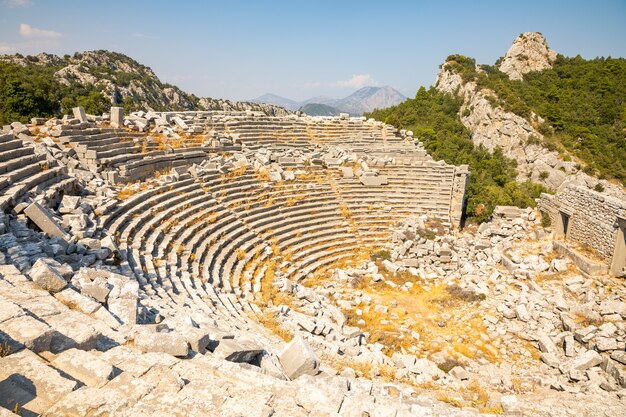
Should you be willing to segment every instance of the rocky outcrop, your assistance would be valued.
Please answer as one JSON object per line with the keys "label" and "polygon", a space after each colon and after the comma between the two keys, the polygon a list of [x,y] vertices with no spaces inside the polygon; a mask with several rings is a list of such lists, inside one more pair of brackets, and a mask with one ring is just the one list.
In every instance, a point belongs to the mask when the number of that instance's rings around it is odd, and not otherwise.
{"label": "rocky outcrop", "polygon": [[[475,81],[464,81],[460,74],[455,72],[452,65],[444,62],[437,76],[435,85],[438,90],[464,98],[459,113],[460,120],[471,133],[473,142],[492,151],[499,147],[506,157],[513,159],[517,162],[518,181],[530,181],[543,185],[552,190],[571,184],[595,188],[600,184],[606,195],[622,199],[626,198],[623,188],[604,180],[599,180],[580,171],[577,162],[564,160],[558,152],[551,151],[542,145],[543,135],[535,128],[545,120],[533,113],[529,121],[494,104],[497,98],[496,93],[488,89],[478,87]],[[509,51],[504,60],[512,65],[512,57],[524,55],[516,51],[524,45],[531,49],[526,53],[535,57],[541,49],[537,44],[545,45],[545,40],[539,33],[527,33],[520,36]],[[537,57],[533,66],[523,67],[526,72],[545,69]],[[554,52],[545,47],[546,65],[550,64]],[[476,71],[483,70],[477,65]]]}
{"label": "rocky outcrop", "polygon": [[[470,130],[475,145],[481,145],[492,151],[498,146],[506,156],[517,161],[518,181],[530,180],[553,189],[557,188],[566,178],[568,174],[574,174],[577,170],[574,162],[563,162],[556,151],[549,151],[538,143],[543,137],[528,120],[491,104],[489,97],[495,97],[495,93],[486,89],[478,89],[475,82],[464,82],[459,74],[455,73],[451,68],[444,64],[437,77],[436,86],[439,90],[462,97],[463,101],[460,111],[461,122]],[[535,121],[540,119],[535,115]]]}
{"label": "rocky outcrop", "polygon": [[524,75],[530,72],[539,71],[552,67],[552,63],[556,58],[557,53],[549,48],[546,40],[540,32],[527,32],[519,35],[507,52],[499,66],[500,71],[508,75],[511,80],[522,80]]}

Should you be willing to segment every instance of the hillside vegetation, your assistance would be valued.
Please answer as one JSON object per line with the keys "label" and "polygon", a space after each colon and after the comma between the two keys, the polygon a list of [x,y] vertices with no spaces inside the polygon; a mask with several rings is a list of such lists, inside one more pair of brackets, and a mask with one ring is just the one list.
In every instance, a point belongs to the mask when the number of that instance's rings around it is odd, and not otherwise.
{"label": "hillside vegetation", "polygon": [[66,85],[61,84],[54,78],[54,72],[60,68],[56,66],[38,66],[34,65],[24,66],[9,62],[0,62],[0,123],[7,124],[16,121],[26,122],[33,117],[49,117],[61,115],[63,111],[77,105],[83,106],[89,114],[100,114],[106,110],[110,104],[109,100],[93,86],[85,87],[77,83]]}
{"label": "hillside vegetation", "polygon": [[533,112],[545,120],[536,127],[545,136],[544,145],[550,149],[556,149],[565,154],[570,153],[584,163],[586,172],[604,178],[614,178],[626,186],[626,59],[604,58],[585,60],[579,56],[571,58],[558,55],[551,69],[526,74],[523,81],[512,81],[495,66],[482,65],[477,72],[475,60],[458,55],[448,57],[448,64],[467,81],[476,81],[478,87],[492,89],[497,95],[492,104],[500,105],[503,109],[517,114],[529,120]]}
{"label": "hillside vegetation", "polygon": [[487,220],[496,205],[514,205],[522,207],[534,206],[535,200],[544,189],[529,182],[520,183],[515,180],[517,174],[515,161],[505,157],[498,149],[493,154],[484,148],[475,146],[471,140],[470,133],[459,120],[458,113],[463,99],[440,92],[434,88],[426,89],[421,87],[415,97],[393,107],[374,111],[366,115],[404,129],[412,130],[435,160],[441,159],[452,164],[468,164],[471,172],[467,193],[467,207],[466,211],[469,220],[479,222]]}
{"label": "hillside vegetation", "polygon": [[107,111],[112,104],[124,107],[126,113],[136,110],[175,111],[196,110],[217,110],[260,111],[270,115],[282,115],[289,114],[286,110],[275,106],[208,98],[199,98],[176,87],[162,82],[150,68],[123,54],[102,50],[66,55],[62,57],[48,54],[40,54],[36,56],[8,55],[0,56],[0,122],[5,123],[16,121],[26,122],[33,117],[44,117],[59,116],[70,111],[73,106],[83,106],[88,113],[97,115]]}

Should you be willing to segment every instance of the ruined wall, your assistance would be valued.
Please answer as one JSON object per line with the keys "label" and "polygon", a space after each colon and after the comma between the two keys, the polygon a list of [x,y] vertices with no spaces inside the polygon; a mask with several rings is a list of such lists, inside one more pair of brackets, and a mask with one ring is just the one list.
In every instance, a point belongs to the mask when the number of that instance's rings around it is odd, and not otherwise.
{"label": "ruined wall", "polygon": [[619,200],[588,189],[582,186],[567,186],[554,195],[542,194],[538,206],[540,210],[549,214],[553,227],[559,223],[560,211],[570,215],[567,239],[591,246],[609,263],[613,255],[618,232],[617,221],[618,217],[626,218],[626,201]]}
{"label": "ruined wall", "polygon": [[453,184],[451,193],[450,212],[450,220],[453,227],[460,227],[464,209],[466,188],[468,183],[470,174],[467,165],[462,165],[455,168]]}

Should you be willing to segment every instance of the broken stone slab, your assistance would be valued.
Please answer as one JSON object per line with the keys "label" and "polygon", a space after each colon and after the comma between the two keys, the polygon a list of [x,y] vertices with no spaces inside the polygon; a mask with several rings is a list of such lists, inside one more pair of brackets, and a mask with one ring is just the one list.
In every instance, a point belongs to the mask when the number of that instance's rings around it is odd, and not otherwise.
{"label": "broken stone slab", "polygon": [[67,282],[55,268],[42,259],[38,259],[30,270],[29,274],[33,281],[43,289],[53,294],[63,290],[63,289],[67,287]]}
{"label": "broken stone slab", "polygon": [[449,374],[458,379],[462,381],[464,380],[468,380],[470,377],[469,373],[462,367],[460,366],[456,366],[450,370]]}
{"label": "broken stone slab", "polygon": [[137,321],[137,314],[139,291],[139,283],[117,274],[111,274],[107,282],[112,288],[107,299],[108,309],[118,320],[124,324],[135,324]]}
{"label": "broken stone slab", "polygon": [[42,414],[51,406],[73,391],[78,386],[78,382],[64,377],[56,370],[46,364],[35,354],[27,349],[0,359],[0,399],[9,400],[8,404],[3,401],[2,406],[12,409],[19,403],[19,409],[25,411],[24,415],[37,415]]}
{"label": "broken stone slab", "polygon": [[74,348],[61,353],[51,362],[55,367],[88,386],[95,387],[103,387],[114,375],[114,370],[113,366],[98,357],[92,353]]}
{"label": "broken stone slab", "polygon": [[67,288],[55,294],[55,298],[68,307],[86,314],[92,314],[101,308],[101,304],[91,298],[80,293],[71,288]]}
{"label": "broken stone slab", "polygon": [[619,314],[622,318],[626,318],[626,302],[618,300],[603,300],[600,305],[600,314],[604,316],[608,315]]}
{"label": "broken stone slab", "polygon": [[384,175],[380,175],[378,176],[361,176],[359,179],[361,183],[365,186],[380,186],[389,184],[388,177]]}
{"label": "broken stone slab", "polygon": [[72,109],[74,117],[74,118],[79,120],[79,122],[84,123],[82,122],[87,122],[88,120],[87,116],[83,107],[76,107]]}
{"label": "broken stone slab", "polygon": [[312,375],[316,375],[319,369],[320,361],[315,352],[301,336],[297,335],[287,344],[279,354],[279,360],[283,368],[285,375],[291,380],[295,379],[305,374]]}
{"label": "broken stone slab", "polygon": [[62,214],[68,214],[73,212],[78,206],[80,202],[80,197],[76,196],[64,195],[58,210]]}
{"label": "broken stone slab", "polygon": [[540,334],[537,339],[539,348],[541,352],[551,353],[555,353],[557,350],[557,348],[555,344],[550,337],[546,334]]}
{"label": "broken stone slab", "polygon": [[205,354],[208,350],[209,346],[214,342],[213,335],[212,331],[205,329],[184,326],[186,327],[177,328],[189,345],[192,350],[201,354]]}
{"label": "broken stone slab", "polygon": [[94,327],[94,323],[90,321],[88,317],[76,311],[68,310],[62,313],[45,317],[46,321],[55,331],[53,334],[50,347],[50,352],[57,353],[73,348],[77,348],[83,350],[90,350],[96,348],[99,340],[103,337],[102,333]]}
{"label": "broken stone slab", "polygon": [[69,237],[57,223],[49,209],[42,207],[39,203],[35,202],[27,207],[24,212],[29,219],[34,223],[44,232],[51,236],[55,236],[67,241]]}
{"label": "broken stone slab", "polygon": [[265,352],[265,350],[254,342],[245,340],[237,341],[230,339],[224,339],[219,341],[219,343],[213,352],[214,355],[231,362],[248,363],[253,363],[259,355]]}
{"label": "broken stone slab", "polygon": [[611,359],[612,359],[624,365],[626,365],[626,351],[614,351],[611,355]]}
{"label": "broken stone slab", "polygon": [[166,353],[178,357],[186,357],[189,352],[188,344],[184,337],[179,333],[175,332],[151,332],[148,330],[142,330],[136,334],[134,340],[135,347],[145,353],[150,352],[155,352]]}
{"label": "broken stone slab", "polygon": [[569,370],[574,369],[584,371],[588,369],[598,365],[602,363],[602,357],[599,353],[594,350],[588,350],[581,354],[568,363],[564,365],[564,368]]}
{"label": "broken stone slab", "polygon": [[13,343],[14,346],[23,346],[36,353],[50,350],[52,339],[55,333],[53,329],[47,324],[38,320],[31,316],[24,315],[6,321],[0,324],[0,339],[4,333],[14,341],[19,343],[19,345]]}
{"label": "broken stone slab", "polygon": [[57,401],[49,408],[45,412],[46,417],[88,416],[102,416],[127,415],[128,412],[135,403],[133,399],[129,398],[116,389],[98,388],[84,386]]}

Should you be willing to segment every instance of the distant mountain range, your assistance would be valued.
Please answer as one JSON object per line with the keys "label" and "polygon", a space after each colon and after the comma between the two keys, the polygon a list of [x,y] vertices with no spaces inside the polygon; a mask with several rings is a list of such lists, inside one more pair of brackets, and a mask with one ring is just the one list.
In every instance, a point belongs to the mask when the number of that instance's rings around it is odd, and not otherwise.
{"label": "distant mountain range", "polygon": [[250,101],[254,103],[263,103],[277,105],[293,111],[299,110],[311,115],[337,115],[342,112],[355,116],[359,116],[366,112],[369,112],[375,109],[380,109],[399,104],[406,100],[406,97],[390,86],[382,87],[363,87],[352,94],[342,99],[334,99],[330,97],[322,96],[314,97],[300,102],[269,93]]}

